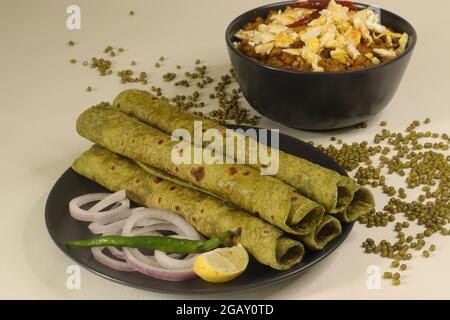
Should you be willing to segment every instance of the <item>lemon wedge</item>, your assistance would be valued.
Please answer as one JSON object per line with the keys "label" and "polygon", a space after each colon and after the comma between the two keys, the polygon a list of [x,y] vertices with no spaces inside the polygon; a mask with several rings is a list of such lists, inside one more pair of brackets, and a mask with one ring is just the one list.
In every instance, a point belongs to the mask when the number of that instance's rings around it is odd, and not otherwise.
{"label": "lemon wedge", "polygon": [[244,272],[247,267],[249,261],[249,257],[247,251],[240,244],[230,248],[221,248],[199,255],[194,264],[193,270],[199,277],[208,282],[215,283],[222,283],[230,281],[236,278]]}

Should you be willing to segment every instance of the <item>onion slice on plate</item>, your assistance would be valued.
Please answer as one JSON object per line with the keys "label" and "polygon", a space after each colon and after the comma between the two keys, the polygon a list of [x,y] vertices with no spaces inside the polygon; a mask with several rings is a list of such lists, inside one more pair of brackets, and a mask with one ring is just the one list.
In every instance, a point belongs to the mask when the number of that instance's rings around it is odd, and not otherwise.
{"label": "onion slice on plate", "polygon": [[108,207],[116,203],[120,203],[122,200],[126,199],[126,194],[125,190],[121,190],[103,199],[97,203],[92,207],[88,210],[91,212],[99,212]]}
{"label": "onion slice on plate", "polygon": [[128,264],[137,271],[151,277],[163,280],[172,281],[181,281],[194,278],[196,276],[193,270],[192,266],[182,269],[178,269],[174,270],[162,268],[155,265],[149,264],[148,261],[143,261],[142,257],[136,253],[137,249],[132,250],[125,247],[123,250],[127,259]]}
{"label": "onion slice on plate", "polygon": [[132,210],[134,218],[129,218],[125,224],[123,230],[122,235],[131,231],[130,226],[132,227],[137,221],[144,219],[158,219],[166,221],[171,223],[180,229],[184,233],[182,234],[194,240],[200,240],[201,238],[198,232],[185,220],[179,216],[171,212],[161,209],[137,208]]}
{"label": "onion slice on plate", "polygon": [[155,250],[154,255],[156,262],[161,266],[167,269],[172,269],[174,270],[188,268],[192,268],[198,255],[199,254],[191,254],[187,255],[184,259],[179,259],[171,257],[165,253],[157,250]]}
{"label": "onion slice on plate", "polygon": [[[126,198],[116,201],[119,205],[112,209],[104,211],[94,211],[93,209],[95,206],[88,210],[81,209],[82,206],[95,201],[100,201],[99,203],[106,201],[103,203],[109,203],[111,198],[116,199],[118,198],[116,194],[111,195],[106,193],[98,193],[96,194],[89,194],[78,197],[74,199],[69,203],[69,207],[70,213],[72,217],[80,221],[84,221],[93,222],[93,221],[106,223],[111,222],[128,217],[130,214],[130,200]],[[102,204],[103,209],[108,206],[104,207]]]}
{"label": "onion slice on plate", "polygon": [[97,248],[92,248],[91,250],[95,259],[99,262],[115,270],[127,272],[131,272],[136,270],[132,267],[126,262],[119,261],[111,258],[107,256],[103,253],[104,247],[95,247]]}
{"label": "onion slice on plate", "polygon": [[[195,260],[187,260],[172,258],[167,256],[165,260],[161,251],[159,255],[160,260],[168,263],[165,265],[171,264],[172,268],[168,268],[159,264],[155,257],[143,255],[138,249],[134,249],[124,248],[123,251],[129,264],[139,272],[143,273],[151,277],[171,281],[179,281],[194,278],[193,265]],[[133,229],[136,223],[144,219],[164,219],[173,223],[176,228],[181,230],[185,238],[191,238],[200,239],[199,234],[185,221],[171,212],[154,209],[141,209],[133,211],[135,212],[128,218],[123,228],[122,233],[123,236],[129,236],[134,234]],[[190,236],[186,236],[187,232]],[[169,258],[172,261],[168,262]]]}
{"label": "onion slice on plate", "polygon": [[[162,236],[161,231],[175,233],[169,236],[181,239],[202,240],[201,236],[189,223],[179,216],[171,212],[160,209],[138,208],[130,209],[130,201],[126,196],[126,192],[122,190],[113,194],[103,193],[88,194],[73,199],[69,204],[70,213],[72,217],[80,221],[91,222],[88,227],[91,232],[95,234],[109,235],[120,234],[124,236]],[[145,255],[137,249],[129,248],[102,247],[91,249],[94,257],[97,261],[115,270],[129,272],[136,271],[154,278],[171,281],[179,281],[194,278],[193,266],[198,254],[181,255],[177,254],[168,254],[157,250],[151,255]],[[96,202],[90,209],[86,210],[80,207]],[[109,250],[110,256],[104,253],[105,248]]]}
{"label": "onion slice on plate", "polygon": [[88,225],[89,230],[94,234],[98,234],[109,235],[120,233],[125,223],[126,219],[122,219],[117,221],[106,224],[104,224],[100,222],[95,221]]}

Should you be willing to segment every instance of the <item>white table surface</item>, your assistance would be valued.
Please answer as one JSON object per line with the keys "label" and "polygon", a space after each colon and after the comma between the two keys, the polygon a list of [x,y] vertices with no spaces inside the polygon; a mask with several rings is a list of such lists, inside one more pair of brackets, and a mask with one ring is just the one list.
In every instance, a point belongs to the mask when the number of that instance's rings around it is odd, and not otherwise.
{"label": "white table surface", "polygon": [[[51,241],[44,224],[44,207],[47,196],[55,181],[90,144],[75,133],[75,120],[84,109],[103,100],[110,101],[123,89],[136,86],[120,84],[116,76],[102,78],[90,68],[69,64],[70,58],[85,59],[99,55],[106,46],[124,47],[126,51],[114,59],[114,66],[126,67],[132,59],[138,62],[136,69],[152,73],[150,85],[163,83],[161,73],[174,70],[176,64],[192,67],[194,59],[201,58],[213,71],[214,78],[230,68],[224,42],[224,31],[229,22],[240,13],[268,2],[260,0],[193,0],[103,1],[0,0],[0,90],[1,94],[0,123],[1,150],[0,155],[0,298],[87,299],[105,298],[118,299],[232,298],[257,299],[328,299],[450,298],[450,278],[447,273],[450,262],[450,244],[448,239],[435,238],[438,250],[429,260],[419,257],[410,262],[400,287],[394,287],[383,281],[381,290],[371,290],[366,287],[368,265],[376,265],[385,270],[389,262],[374,255],[362,254],[360,243],[367,237],[393,237],[393,232],[369,230],[357,225],[345,243],[334,254],[302,276],[272,287],[245,293],[224,296],[204,297],[163,295],[134,289],[105,280],[81,269],[81,290],[67,290],[66,285],[66,268],[73,263]],[[419,43],[407,73],[396,96],[387,108],[363,130],[346,130],[331,134],[348,141],[357,141],[370,138],[379,130],[378,121],[388,120],[390,129],[403,130],[411,120],[432,118],[432,131],[448,132],[450,121],[450,58],[450,37],[448,32],[450,1],[436,0],[429,6],[418,0],[372,1],[406,18],[418,29]],[[66,29],[66,7],[74,3],[81,7],[82,30],[76,31]],[[327,144],[331,133],[312,133],[281,127],[282,132],[306,140]],[[163,69],[157,71],[153,65],[162,54],[168,58]],[[280,128],[276,123],[264,119],[261,125],[271,128]],[[380,209],[387,199],[376,191]],[[69,39],[78,43],[74,48],[66,46]],[[89,93],[84,90],[91,85],[95,90]],[[130,10],[136,11],[134,17],[128,14]]]}

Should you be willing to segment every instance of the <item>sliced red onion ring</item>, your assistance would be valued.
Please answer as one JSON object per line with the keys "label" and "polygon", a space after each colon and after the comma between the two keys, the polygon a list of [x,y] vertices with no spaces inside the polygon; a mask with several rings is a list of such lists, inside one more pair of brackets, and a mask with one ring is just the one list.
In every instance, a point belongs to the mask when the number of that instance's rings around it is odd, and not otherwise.
{"label": "sliced red onion ring", "polygon": [[91,250],[95,259],[99,262],[115,270],[127,272],[131,272],[136,270],[132,267],[126,262],[115,260],[107,256],[103,253],[104,247],[99,247],[95,248],[92,248]]}
{"label": "sliced red onion ring", "polygon": [[[127,259],[128,264],[137,271],[151,277],[164,280],[171,281],[181,281],[193,278],[196,276],[191,267],[183,269],[171,270],[165,269],[154,265],[149,263],[146,258],[146,262],[141,261],[141,259],[137,258],[131,251],[131,249],[125,248],[123,250]],[[138,251],[137,249],[134,250]]]}
{"label": "sliced red onion ring", "polygon": [[184,235],[191,239],[196,240],[200,240],[200,236],[198,233],[189,223],[179,216],[171,212],[165,210],[159,209],[138,208],[131,211],[136,214],[131,215],[134,217],[133,219],[129,218],[125,224],[121,235],[126,235],[130,232],[136,221],[146,218],[151,219],[157,219],[164,220],[173,224],[181,230]]}
{"label": "sliced red onion ring", "polygon": [[126,260],[125,254],[119,249],[118,249],[114,247],[107,247],[107,248],[111,253],[111,254],[120,259],[125,260]]}
{"label": "sliced red onion ring", "polygon": [[164,223],[160,224],[156,224],[151,226],[137,228],[133,228],[133,229],[129,234],[129,236],[139,236],[150,235],[154,235],[155,231],[170,231],[175,233],[180,234],[182,233],[179,228],[178,228],[172,224],[168,223]]}
{"label": "sliced red onion ring", "polygon": [[[88,227],[93,234],[99,234],[108,235],[121,233],[121,231],[126,220],[126,218],[121,220],[105,224],[100,222],[92,222]],[[144,227],[157,225],[162,224],[169,225],[168,223],[164,223],[164,221],[157,219],[144,219],[135,224],[136,227]],[[171,231],[175,233],[179,233],[181,231],[174,226],[170,224],[173,228],[173,230],[167,229],[167,231]],[[158,230],[157,228],[153,230]],[[163,228],[159,230],[164,230]]]}
{"label": "sliced red onion ring", "polygon": [[173,270],[184,269],[188,268],[192,269],[198,254],[191,254],[187,255],[184,259],[179,259],[171,257],[165,253],[158,250],[155,250],[154,255],[154,257],[156,261],[160,266],[164,268]]}
{"label": "sliced red onion ring", "polygon": [[95,211],[87,210],[81,209],[81,206],[91,202],[100,201],[112,197],[113,195],[102,193],[98,193],[96,194],[89,194],[78,197],[72,200],[69,204],[69,209],[72,217],[80,221],[86,221],[90,222],[94,221],[106,223],[125,218],[130,215],[130,199],[123,199],[119,202],[119,206],[113,209],[101,212],[99,211]]}
{"label": "sliced red onion ring", "polygon": [[[107,247],[110,252],[116,257],[123,260],[126,260],[125,253],[124,255],[123,251],[117,248],[113,247]],[[155,232],[150,232],[147,234],[144,235],[162,236],[163,235],[159,233],[154,231]],[[180,256],[180,257],[183,255],[170,255],[175,258],[175,257]],[[102,235],[106,235],[108,234],[104,234]]]}
{"label": "sliced red onion ring", "polygon": [[[143,263],[145,263],[151,265],[149,266],[160,267],[156,261],[153,255],[145,255],[137,249],[131,248],[124,248],[126,249],[134,256],[138,259]],[[124,252],[125,254],[125,249]]]}
{"label": "sliced red onion ring", "polygon": [[[179,216],[166,210],[141,208],[130,209],[130,200],[126,198],[126,191],[120,191],[113,194],[102,193],[85,195],[72,200],[69,205],[71,216],[78,220],[92,222],[88,227],[95,234],[109,235],[120,234],[124,236],[155,235],[162,236],[158,231],[170,231],[176,234],[170,237],[197,240],[203,239],[192,226]],[[184,255],[176,254],[168,254],[155,250],[154,255],[145,255],[137,249],[129,248],[120,249],[112,247],[107,248],[117,260],[108,256],[103,253],[104,247],[92,249],[93,257],[101,263],[115,270],[128,272],[137,271],[154,278],[172,281],[179,281],[196,277],[192,269],[197,254]],[[88,210],[81,209],[82,206],[95,201],[99,201]],[[103,210],[111,206],[111,210]]]}
{"label": "sliced red onion ring", "polygon": [[99,234],[110,235],[120,233],[125,223],[126,219],[122,219],[108,224],[103,224],[99,222],[92,222],[88,227],[90,231],[94,234]]}
{"label": "sliced red onion ring", "polygon": [[[155,278],[171,281],[180,281],[193,278],[195,274],[192,269],[192,265],[182,268],[164,269],[166,268],[160,266],[154,257],[144,255],[137,249],[124,248],[123,251],[129,264],[139,272]],[[139,221],[143,219],[159,218],[171,222],[185,234],[186,238],[195,238],[199,239],[199,235],[188,223],[172,213],[166,211],[162,212],[158,210],[144,208],[140,210],[135,210],[133,214],[128,218],[123,228],[122,233],[123,236],[128,236],[132,234],[134,225]],[[178,217],[183,221],[181,223]],[[187,232],[191,235],[186,235]]]}
{"label": "sliced red onion ring", "polygon": [[[181,269],[190,267],[192,268],[194,264],[196,259],[199,254],[189,254],[182,259],[183,255],[170,255],[164,252],[155,249],[154,254],[155,260],[163,267],[169,269]],[[180,239],[186,239],[186,236],[176,235],[172,235],[169,237]]]}
{"label": "sliced red onion ring", "polygon": [[141,227],[150,226],[156,224],[168,223],[166,221],[158,219],[144,219],[139,221],[134,225],[137,227]]}
{"label": "sliced red onion ring", "polygon": [[122,190],[112,194],[105,198],[100,201],[88,210],[90,212],[99,212],[104,209],[116,203],[118,203],[125,199],[126,199],[126,190]]}

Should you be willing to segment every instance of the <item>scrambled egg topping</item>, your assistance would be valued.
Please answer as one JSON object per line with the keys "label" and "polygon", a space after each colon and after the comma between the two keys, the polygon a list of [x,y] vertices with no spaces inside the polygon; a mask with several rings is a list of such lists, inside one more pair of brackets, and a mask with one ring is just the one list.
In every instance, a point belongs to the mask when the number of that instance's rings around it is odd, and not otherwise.
{"label": "scrambled egg topping", "polygon": [[319,65],[321,60],[320,53],[325,49],[329,49],[332,58],[344,64],[349,65],[362,54],[358,49],[358,45],[363,41],[369,46],[373,45],[375,40],[384,37],[385,43],[389,44],[389,48],[374,48],[372,53],[366,53],[365,56],[375,64],[379,64],[383,58],[395,58],[406,50],[409,35],[396,33],[380,24],[379,17],[373,11],[366,9],[358,11],[352,11],[347,7],[341,5],[332,0],[326,8],[320,11],[320,17],[312,21],[302,28],[291,28],[290,25],[312,14],[317,10],[309,9],[288,7],[285,11],[279,11],[268,19],[269,23],[261,23],[256,30],[241,30],[234,35],[241,40],[245,40],[254,47],[257,54],[269,55],[274,48],[281,48],[283,52],[296,56],[300,56],[311,66],[313,71],[323,72],[324,68]]}

